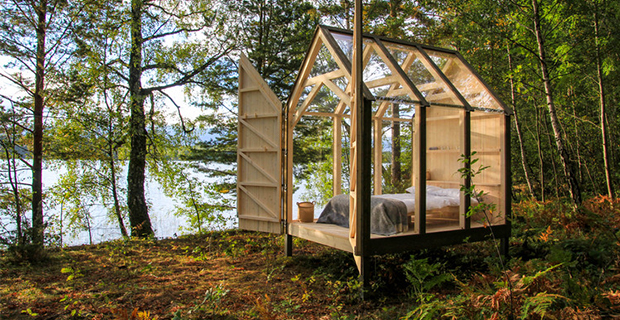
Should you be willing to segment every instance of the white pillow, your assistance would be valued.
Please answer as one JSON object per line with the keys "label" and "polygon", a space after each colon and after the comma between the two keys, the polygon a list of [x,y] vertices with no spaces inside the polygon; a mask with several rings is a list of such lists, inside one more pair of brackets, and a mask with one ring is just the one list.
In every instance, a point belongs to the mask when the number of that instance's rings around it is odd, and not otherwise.
{"label": "white pillow", "polygon": [[[431,195],[447,197],[454,197],[458,198],[460,195],[460,191],[459,189],[451,188],[443,188],[436,186],[431,185],[427,185],[426,187],[426,191],[428,195]],[[409,193],[415,194],[415,186],[413,186],[408,188],[405,190]]]}
{"label": "white pillow", "polygon": [[449,197],[454,198],[459,198],[460,194],[460,190],[455,188],[439,188],[432,191],[432,192],[427,189],[427,192],[437,196]]}

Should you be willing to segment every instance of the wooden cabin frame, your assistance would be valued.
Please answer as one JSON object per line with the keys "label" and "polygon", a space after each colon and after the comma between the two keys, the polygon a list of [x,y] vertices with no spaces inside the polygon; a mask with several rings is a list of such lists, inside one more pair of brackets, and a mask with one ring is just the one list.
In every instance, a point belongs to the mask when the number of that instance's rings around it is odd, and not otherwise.
{"label": "wooden cabin frame", "polygon": [[[280,102],[244,55],[240,58],[239,73],[238,184],[237,188],[239,228],[286,235],[286,254],[292,255],[292,237],[298,237],[354,253],[362,278],[368,256],[490,239],[490,230],[506,249],[510,231],[510,121],[511,111],[457,51],[363,34],[363,73],[366,77],[359,87],[360,107],[355,108],[354,100],[352,56],[354,39],[350,31],[320,25],[317,29],[286,106]],[[351,135],[350,200],[350,229],[328,224],[304,223],[293,220],[293,136],[295,127],[307,116],[333,118],[333,195],[342,194],[342,121],[349,121]],[[415,187],[415,212],[409,231],[390,236],[370,234],[370,195],[382,193],[381,165],[383,148],[380,128],[385,120],[411,123],[414,129],[413,142],[412,183]],[[483,201],[494,205],[493,217],[482,220],[467,215],[472,200],[461,191],[457,217],[444,223],[426,208],[426,185],[455,188],[474,186],[486,192]],[[489,167],[474,177],[461,175],[459,169],[467,167],[473,151],[480,164]],[[389,114],[391,103],[410,105],[414,115],[407,117]],[[329,109],[316,100],[322,91],[338,98],[337,104]]]}

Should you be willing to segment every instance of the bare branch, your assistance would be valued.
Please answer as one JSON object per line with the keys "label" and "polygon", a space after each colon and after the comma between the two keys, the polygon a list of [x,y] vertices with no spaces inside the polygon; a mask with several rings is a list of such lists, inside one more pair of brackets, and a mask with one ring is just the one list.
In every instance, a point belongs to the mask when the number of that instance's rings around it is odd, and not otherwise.
{"label": "bare branch", "polygon": [[156,39],[165,37],[185,32],[197,32],[203,29],[202,27],[194,29],[190,28],[185,28],[179,29],[172,31],[159,34],[154,34],[150,36],[144,38],[143,41],[146,42]]}
{"label": "bare branch", "polygon": [[[36,21],[29,16],[21,7],[18,1],[14,0],[12,2],[17,8],[31,25],[32,27],[36,27]],[[33,9],[36,8],[36,5],[33,0],[29,1],[29,7],[30,5]]]}
{"label": "bare branch", "polygon": [[170,69],[176,71],[180,73],[184,73],[174,64],[170,63],[159,63],[155,64],[146,65],[142,68],[144,72],[146,70],[159,69]]}
{"label": "bare branch", "polygon": [[0,77],[4,78],[16,85],[18,86],[28,94],[31,96],[35,95],[34,94],[34,92],[29,89],[24,83],[19,80],[23,80],[21,79],[15,79],[15,78],[10,76],[3,73],[0,73]]}
{"label": "bare branch", "polygon": [[144,93],[148,94],[154,91],[160,91],[165,89],[174,87],[186,84],[191,81],[193,77],[201,73],[207,68],[229,52],[231,49],[230,47],[225,49],[220,53],[212,57],[206,62],[183,77],[176,81],[170,84],[164,85],[148,88],[143,89]]}
{"label": "bare branch", "polygon": [[183,131],[187,134],[192,132],[193,130],[194,132],[195,127],[189,130],[186,128],[184,119],[181,113],[181,107],[177,104],[175,100],[162,90],[158,90],[160,93],[169,99],[177,109],[177,111],[179,118],[180,119]]}

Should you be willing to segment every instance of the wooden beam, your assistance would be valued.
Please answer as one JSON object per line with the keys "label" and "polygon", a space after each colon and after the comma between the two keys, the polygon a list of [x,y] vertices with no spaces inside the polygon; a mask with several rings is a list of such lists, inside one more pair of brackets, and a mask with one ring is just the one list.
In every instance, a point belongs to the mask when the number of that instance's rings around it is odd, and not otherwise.
{"label": "wooden beam", "polygon": [[374,88],[383,86],[388,85],[396,84],[400,84],[400,82],[401,78],[397,76],[391,75],[393,76],[389,76],[365,82],[368,88]]}
{"label": "wooden beam", "polygon": [[[330,35],[329,29],[324,26],[319,26],[320,31],[319,35],[323,40],[326,47],[332,54],[332,56],[341,69],[345,69],[343,70],[349,73],[344,75],[350,80],[353,81],[353,71],[352,62],[348,60],[348,59],[331,34]],[[361,78],[361,89],[362,93],[366,98],[370,100],[374,100],[373,96],[363,82],[363,78]],[[363,71],[363,65],[362,68]]]}
{"label": "wooden beam", "polygon": [[[409,118],[402,118],[384,117],[379,118],[384,121],[391,121],[404,122],[413,123],[413,119]],[[378,119],[377,117],[373,117],[373,119]]]}
{"label": "wooden beam", "polygon": [[[257,197],[250,192],[244,187],[243,186],[239,186],[239,190],[245,194],[249,197],[264,210],[273,217],[273,219],[265,218],[261,218],[265,221],[277,222],[280,221],[279,214],[278,212],[273,212],[271,208],[266,204],[264,203]],[[255,216],[246,215],[242,215],[240,212],[239,217],[242,218],[246,217],[250,217],[254,218]]]}
{"label": "wooden beam", "polygon": [[290,126],[294,128],[295,125],[300,121],[301,117],[305,111],[314,99],[319,91],[321,89],[322,85],[320,82],[319,84],[315,85],[306,98],[302,104],[299,109],[296,110],[292,123],[290,123]]}
{"label": "wooden beam", "polygon": [[315,37],[310,49],[308,52],[297,77],[297,79],[290,96],[288,103],[289,114],[292,114],[291,109],[295,109],[297,105],[305,87],[300,83],[305,80],[301,79],[307,79],[314,65],[317,56],[323,44],[320,37],[317,37],[315,33]]}
{"label": "wooden beam", "polygon": [[313,85],[324,82],[324,81],[329,80],[337,79],[342,77],[346,74],[342,69],[338,69],[338,70],[333,71],[320,75],[310,78],[305,81],[303,86],[306,87],[312,85]]}
{"label": "wooden beam", "polygon": [[343,118],[349,118],[349,115],[340,115],[335,113],[321,112],[305,111],[302,115],[308,116],[325,117],[333,117],[337,116]]}
{"label": "wooden beam", "polygon": [[332,57],[340,69],[345,71],[345,77],[351,82],[351,65],[349,60],[346,56],[342,51],[329,32],[320,26],[319,36],[326,47],[332,55]]}
{"label": "wooden beam", "polygon": [[246,121],[242,119],[239,119],[239,122],[243,124],[246,128],[250,129],[251,131],[262,139],[266,142],[272,147],[277,149],[279,147],[276,142],[272,141],[270,137],[266,136],[262,131],[256,128],[252,125]]}
{"label": "wooden beam", "polygon": [[279,184],[278,183],[278,182],[275,177],[274,177],[269,173],[267,172],[262,168],[254,163],[254,161],[245,154],[243,153],[238,154],[244,159],[253,167],[262,174],[268,179],[275,185]]}
{"label": "wooden beam", "polygon": [[339,97],[345,104],[350,105],[351,103],[351,97],[347,94],[339,87],[331,81],[330,80],[326,80],[323,84],[327,87]]}

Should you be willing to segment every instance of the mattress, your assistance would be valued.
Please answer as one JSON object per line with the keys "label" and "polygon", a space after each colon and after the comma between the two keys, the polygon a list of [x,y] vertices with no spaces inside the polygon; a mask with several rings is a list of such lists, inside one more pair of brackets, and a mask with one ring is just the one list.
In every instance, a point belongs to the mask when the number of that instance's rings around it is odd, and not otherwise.
{"label": "mattress", "polygon": [[[407,188],[408,193],[394,194],[388,194],[376,195],[371,197],[371,233],[385,235],[390,235],[407,231],[415,212],[415,187]],[[460,201],[460,189],[446,189],[434,186],[427,186],[426,191],[426,211],[427,221],[435,220],[452,221],[458,221]],[[330,200],[319,217],[316,223],[326,223],[335,224],[344,227],[349,227],[349,195],[338,195]],[[476,203],[473,199],[471,203]]]}

